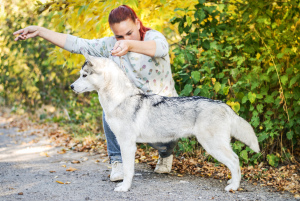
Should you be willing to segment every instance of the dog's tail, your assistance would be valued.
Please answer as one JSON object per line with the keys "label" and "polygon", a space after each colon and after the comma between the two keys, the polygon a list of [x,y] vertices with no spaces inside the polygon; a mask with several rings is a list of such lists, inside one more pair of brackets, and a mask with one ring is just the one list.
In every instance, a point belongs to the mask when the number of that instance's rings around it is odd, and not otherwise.
{"label": "dog's tail", "polygon": [[247,145],[253,150],[258,153],[260,150],[257,137],[251,125],[245,120],[239,116],[235,114],[234,115],[234,116],[231,127],[231,135],[237,139],[241,141]]}

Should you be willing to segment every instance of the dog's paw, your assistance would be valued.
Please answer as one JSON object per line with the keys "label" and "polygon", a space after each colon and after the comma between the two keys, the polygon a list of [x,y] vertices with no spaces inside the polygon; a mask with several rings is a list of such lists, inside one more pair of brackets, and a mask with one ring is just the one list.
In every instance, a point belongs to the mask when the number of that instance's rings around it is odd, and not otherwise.
{"label": "dog's paw", "polygon": [[239,185],[239,183],[231,183],[230,185],[226,186],[225,191],[229,191],[228,192],[231,190],[235,190],[234,191],[238,189]]}
{"label": "dog's paw", "polygon": [[231,184],[232,183],[232,179],[231,179],[227,181],[227,184]]}
{"label": "dog's paw", "polygon": [[126,185],[122,182],[123,183],[119,183],[115,189],[114,190],[114,191],[121,192],[125,192],[129,190],[130,186]]}
{"label": "dog's paw", "polygon": [[122,182],[119,183],[115,186],[118,187],[122,185],[124,183]]}

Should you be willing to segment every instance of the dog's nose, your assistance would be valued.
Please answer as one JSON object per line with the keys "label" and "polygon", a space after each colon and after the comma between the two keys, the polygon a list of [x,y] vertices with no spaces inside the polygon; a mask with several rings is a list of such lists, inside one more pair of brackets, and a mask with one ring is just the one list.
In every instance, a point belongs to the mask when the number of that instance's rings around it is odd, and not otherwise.
{"label": "dog's nose", "polygon": [[72,85],[70,86],[73,91],[74,89],[74,85]]}

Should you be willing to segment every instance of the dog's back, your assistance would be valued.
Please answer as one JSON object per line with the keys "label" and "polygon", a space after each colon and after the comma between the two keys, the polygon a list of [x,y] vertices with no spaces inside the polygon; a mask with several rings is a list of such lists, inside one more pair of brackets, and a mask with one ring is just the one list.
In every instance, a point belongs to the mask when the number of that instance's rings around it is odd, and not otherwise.
{"label": "dog's back", "polygon": [[[150,95],[140,94],[135,97],[132,97],[131,106],[134,110],[131,109],[131,112],[127,111],[126,114],[131,116],[132,129],[136,129],[136,133],[138,134],[138,142],[165,142],[176,139],[193,135],[197,136],[206,135],[208,131],[214,135],[222,132],[222,137],[230,138],[232,121],[238,117],[230,107],[221,101],[218,101],[202,97],[165,97],[157,95]],[[129,106],[126,102],[123,109]],[[123,121],[125,119],[119,119],[119,121]],[[209,130],[202,130],[205,128]]]}

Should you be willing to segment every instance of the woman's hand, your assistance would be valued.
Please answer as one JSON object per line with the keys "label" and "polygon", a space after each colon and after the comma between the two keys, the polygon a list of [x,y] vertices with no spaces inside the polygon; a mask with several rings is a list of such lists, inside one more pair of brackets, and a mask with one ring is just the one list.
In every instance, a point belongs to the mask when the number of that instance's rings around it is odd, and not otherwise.
{"label": "woman's hand", "polygon": [[112,56],[123,56],[127,54],[130,49],[130,40],[119,40],[121,41],[117,41],[114,46],[113,50],[111,52]]}
{"label": "woman's hand", "polygon": [[29,26],[23,29],[21,29],[13,33],[13,35],[18,35],[15,39],[15,41],[21,40],[25,40],[29,38],[32,38],[38,36],[39,32],[39,27],[37,26]]}
{"label": "woman's hand", "polygon": [[67,34],[60,33],[52,31],[43,27],[35,26],[29,26],[27,27],[19,30],[13,33],[14,35],[18,35],[15,39],[15,41],[21,40],[25,40],[29,38],[32,38],[38,36],[50,42],[59,47],[63,48],[66,42]]}

